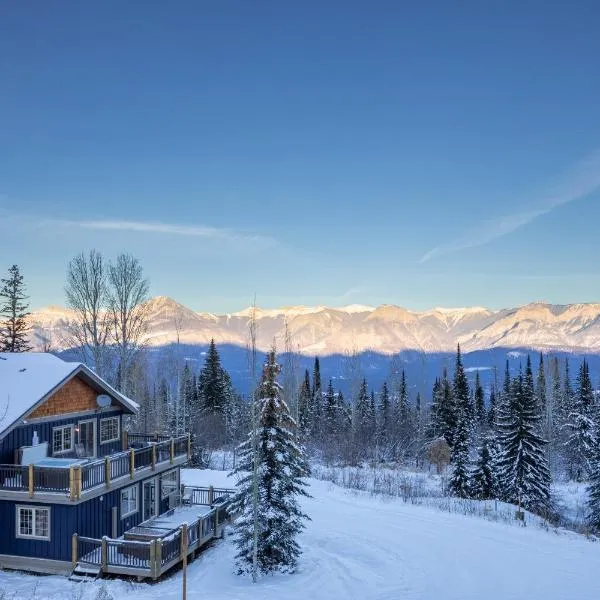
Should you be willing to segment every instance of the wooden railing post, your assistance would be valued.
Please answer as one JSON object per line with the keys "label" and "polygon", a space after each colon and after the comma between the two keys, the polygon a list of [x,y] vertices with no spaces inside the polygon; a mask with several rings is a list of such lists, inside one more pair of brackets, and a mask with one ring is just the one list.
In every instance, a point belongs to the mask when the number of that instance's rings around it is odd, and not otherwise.
{"label": "wooden railing post", "polygon": [[122,450],[124,451],[128,450],[129,444],[128,435],[128,431],[126,430],[124,431],[123,432],[123,446]]}
{"label": "wooden railing post", "polygon": [[28,485],[29,497],[32,498],[34,494],[34,467],[31,463],[28,467]]}
{"label": "wooden railing post", "polygon": [[171,438],[170,442],[170,463],[173,464],[174,460],[174,440],[175,439]]}
{"label": "wooden railing post", "polygon": [[103,572],[107,572],[108,556],[107,540],[106,536],[103,536],[101,542],[101,560],[102,568]]}
{"label": "wooden railing post", "polygon": [[73,570],[76,566],[78,561],[78,534],[74,533],[72,537],[72,562]]}
{"label": "wooden railing post", "polygon": [[188,435],[187,448],[188,460],[191,460],[192,454],[192,448],[191,437],[191,433],[188,432],[187,437]]}
{"label": "wooden railing post", "polygon": [[71,501],[76,500],[76,495],[77,493],[75,481],[75,469],[72,465],[69,470],[69,479],[70,499]]}
{"label": "wooden railing post", "polygon": [[214,500],[214,489],[212,485],[208,487],[208,504],[211,505],[213,504]]}
{"label": "wooden railing post", "polygon": [[135,466],[135,454],[134,449],[130,449],[130,478],[132,479],[134,478]]}
{"label": "wooden railing post", "polygon": [[187,566],[188,544],[188,524],[183,524],[181,528],[181,551],[183,566],[182,598],[182,600],[187,600]]}
{"label": "wooden railing post", "polygon": [[76,498],[74,499],[80,500],[82,493],[82,471],[80,466],[76,466],[74,469],[75,482],[76,494]]}
{"label": "wooden railing post", "polygon": [[110,488],[111,478],[111,464],[110,459],[107,455],[105,458],[105,484],[106,488]]}
{"label": "wooden railing post", "polygon": [[161,575],[162,565],[162,546],[163,542],[162,539],[158,539],[160,540],[157,540],[156,553],[156,577],[159,577]]}
{"label": "wooden railing post", "polygon": [[155,471],[157,455],[156,450],[156,442],[152,442],[152,458],[151,469]]}
{"label": "wooden railing post", "polygon": [[149,554],[149,565],[151,573],[151,577],[156,580],[156,543],[157,539],[153,539],[150,543]]}

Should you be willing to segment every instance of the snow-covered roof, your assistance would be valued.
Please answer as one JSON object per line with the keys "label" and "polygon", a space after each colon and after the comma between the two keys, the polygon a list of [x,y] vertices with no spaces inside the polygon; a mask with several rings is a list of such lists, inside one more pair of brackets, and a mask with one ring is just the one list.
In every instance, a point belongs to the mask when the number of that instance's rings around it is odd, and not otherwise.
{"label": "snow-covered roof", "polygon": [[0,353],[0,438],[62,385],[75,376],[81,374],[125,407],[129,412],[137,412],[139,407],[136,403],[118,392],[82,363],[65,361],[49,353],[25,352],[27,353]]}

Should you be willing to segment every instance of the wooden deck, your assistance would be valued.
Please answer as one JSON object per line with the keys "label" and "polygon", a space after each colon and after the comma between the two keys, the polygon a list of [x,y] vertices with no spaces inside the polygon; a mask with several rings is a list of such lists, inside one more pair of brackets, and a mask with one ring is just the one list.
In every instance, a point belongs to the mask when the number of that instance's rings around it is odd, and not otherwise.
{"label": "wooden deck", "polygon": [[147,578],[156,579],[181,562],[185,556],[193,558],[200,549],[212,540],[222,536],[224,528],[231,520],[228,509],[234,490],[228,489],[203,488],[186,486],[183,491],[181,506],[161,515],[154,517],[127,531],[122,538],[116,539],[105,537],[101,539],[86,538],[74,534],[72,542],[72,560],[74,572],[95,569],[98,573],[135,576],[141,579]]}
{"label": "wooden deck", "polygon": [[65,468],[31,465],[0,465],[0,494],[5,493],[6,497],[25,495],[32,499],[44,494],[55,494],[71,502],[78,502],[91,493],[111,488],[112,484],[121,481],[125,478],[134,479],[145,470],[160,472],[189,460],[191,451],[189,434],[173,438],[162,436],[126,433],[123,445],[128,449],[102,458]]}

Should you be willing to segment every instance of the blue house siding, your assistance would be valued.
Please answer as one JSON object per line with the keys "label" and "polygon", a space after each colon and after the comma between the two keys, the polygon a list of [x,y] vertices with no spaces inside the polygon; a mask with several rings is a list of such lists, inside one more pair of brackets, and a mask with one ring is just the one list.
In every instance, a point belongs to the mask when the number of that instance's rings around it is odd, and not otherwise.
{"label": "blue house siding", "polygon": [[49,442],[49,455],[52,455],[52,431],[54,427],[71,424],[76,426],[79,421],[86,420],[96,420],[96,432],[97,442],[96,447],[97,457],[101,457],[121,451],[122,445],[121,439],[104,444],[99,444],[100,426],[99,421],[104,418],[115,416],[121,416],[121,432],[123,416],[120,410],[86,416],[67,416],[50,421],[31,423],[17,427],[6,436],[0,443],[0,464],[14,464],[14,451],[23,446],[31,446],[33,435],[37,431],[40,442]]}
{"label": "blue house siding", "polygon": [[[138,487],[138,511],[122,520],[120,503],[121,491],[129,486],[125,486],[79,504],[52,504],[29,502],[19,502],[0,500],[0,521],[4,533],[0,537],[0,554],[31,557],[67,561],[71,561],[71,540],[74,532],[85,537],[100,538],[104,536],[112,536],[113,507],[117,507],[117,536],[121,536],[125,531],[142,522],[142,483],[153,477],[130,484]],[[16,506],[41,506],[50,509],[50,540],[32,540],[16,537]],[[159,512],[163,512],[163,504],[161,500]]]}

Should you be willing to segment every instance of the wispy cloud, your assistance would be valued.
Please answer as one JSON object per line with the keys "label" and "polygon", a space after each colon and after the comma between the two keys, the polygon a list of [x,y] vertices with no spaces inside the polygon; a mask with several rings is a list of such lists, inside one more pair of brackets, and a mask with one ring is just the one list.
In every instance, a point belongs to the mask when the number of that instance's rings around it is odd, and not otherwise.
{"label": "wispy cloud", "polygon": [[[21,226],[36,229],[52,227],[56,229],[61,228],[67,228],[155,235],[204,238],[220,242],[243,249],[264,249],[280,244],[275,238],[249,232],[203,225],[186,225],[152,221],[117,220],[113,219],[66,219],[51,217],[30,213],[20,213],[5,209],[0,206],[0,216],[4,224],[9,224],[13,227]],[[5,197],[0,194],[0,204]]]}
{"label": "wispy cloud", "polygon": [[530,209],[523,212],[501,217],[497,219],[484,221],[458,238],[447,243],[433,248],[424,254],[419,262],[424,263],[434,258],[465,249],[484,245],[511,233],[529,224],[538,218],[549,213],[555,209],[586,196],[600,187],[600,153],[596,153],[579,164],[553,193],[545,197]]}
{"label": "wispy cloud", "polygon": [[266,236],[223,228],[199,225],[185,225],[157,222],[118,220],[60,220],[56,222],[64,225],[86,229],[118,231],[152,234],[197,237],[240,243],[245,243],[263,246],[271,246],[276,244],[276,240]]}

